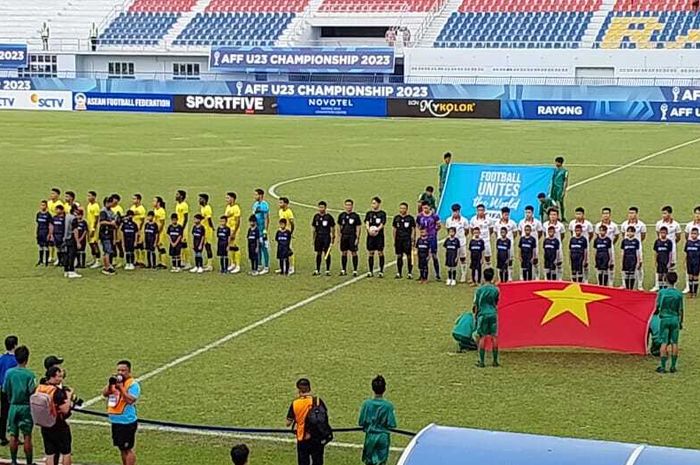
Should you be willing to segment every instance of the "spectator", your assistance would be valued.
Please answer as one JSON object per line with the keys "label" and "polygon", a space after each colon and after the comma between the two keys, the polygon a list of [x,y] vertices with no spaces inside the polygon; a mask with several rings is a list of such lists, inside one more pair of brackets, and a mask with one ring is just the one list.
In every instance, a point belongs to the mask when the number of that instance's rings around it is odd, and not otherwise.
{"label": "spectator", "polygon": [[29,358],[29,349],[25,346],[20,346],[15,349],[15,355],[18,366],[7,371],[2,389],[7,394],[10,404],[8,414],[8,429],[10,436],[10,448],[11,462],[17,465],[17,460],[20,432],[23,436],[25,456],[28,464],[33,464],[32,430],[34,426],[30,408],[30,396],[34,393],[36,385],[34,373],[26,368]]}
{"label": "spectator", "polygon": [[46,22],[44,22],[42,26],[41,32],[42,46],[43,51],[47,51],[49,48],[48,42],[49,40],[50,31],[48,26]]}
{"label": "spectator", "polygon": [[386,382],[383,376],[380,375],[372,380],[372,389],[374,393],[374,398],[366,400],[362,405],[359,418],[359,425],[366,434],[364,443],[362,460],[365,465],[384,465],[388,462],[390,447],[390,429],[396,428],[397,424],[395,417],[393,404],[383,398],[386,388]]}
{"label": "spectator", "polygon": [[58,465],[60,456],[63,456],[62,465],[72,465],[72,437],[69,425],[66,420],[70,417],[72,404],[71,399],[73,397],[70,390],[62,386],[63,382],[63,370],[57,365],[53,365],[47,371],[44,378],[45,382],[37,388],[37,392],[40,392],[51,395],[56,412],[56,423],[50,427],[41,427],[42,439],[43,439],[47,465]]}
{"label": "spectator", "polygon": [[93,52],[97,50],[98,30],[96,25],[93,21],[90,32],[90,41],[91,49]]}
{"label": "spectator", "polygon": [[233,465],[246,465],[249,463],[248,460],[249,454],[250,452],[248,447],[244,444],[240,444],[233,446],[230,452],[231,458]]}
{"label": "spectator", "polygon": [[308,427],[307,422],[307,418],[313,407],[317,405],[324,410],[327,411],[325,404],[322,400],[312,395],[310,381],[305,378],[300,378],[296,384],[298,394],[297,398],[292,402],[287,414],[287,426],[295,425],[296,431],[298,465],[323,465],[324,457],[324,444],[318,437],[314,437]]}
{"label": "spectator", "polygon": [[692,3],[692,7],[693,11],[697,13],[700,8],[700,0],[693,0]]}
{"label": "spectator", "polygon": [[[11,335],[5,338],[5,345],[6,353],[0,356],[0,388],[4,385],[6,374],[8,370],[17,366],[17,362],[14,353],[15,349],[18,344],[18,340],[17,336]],[[7,393],[3,390],[0,389],[0,446],[7,446],[9,442],[6,435],[7,427],[9,404]]]}
{"label": "spectator", "polygon": [[388,45],[392,47],[395,45],[396,39],[396,30],[393,28],[388,28],[385,34],[385,39]]}
{"label": "spectator", "polygon": [[113,445],[119,449],[123,465],[136,465],[136,456],[133,450],[135,443],[135,437],[138,426],[137,410],[135,405],[141,394],[140,385],[132,376],[131,367],[131,361],[123,360],[117,363],[117,374],[109,378],[108,385],[104,388],[102,393],[108,402],[108,408],[109,420],[112,426],[112,433]]}

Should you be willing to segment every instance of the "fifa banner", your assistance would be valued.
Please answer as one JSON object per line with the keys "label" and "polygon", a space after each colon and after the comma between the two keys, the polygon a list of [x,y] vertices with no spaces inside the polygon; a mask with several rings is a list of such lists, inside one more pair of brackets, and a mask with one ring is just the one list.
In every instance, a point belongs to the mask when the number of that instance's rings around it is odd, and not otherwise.
{"label": "fifa banner", "polygon": [[69,91],[45,91],[41,90],[27,91],[18,90],[14,91],[6,91],[0,90],[0,110],[28,110],[51,111],[68,111],[72,110],[72,93]]}
{"label": "fifa banner", "polygon": [[244,114],[277,114],[277,102],[275,97],[245,97],[218,95],[178,95],[174,97],[174,112],[201,113]]}
{"label": "fifa banner", "polygon": [[499,314],[499,347],[504,348],[547,347],[572,347],[596,349],[642,355],[647,354],[647,338],[656,301],[656,294],[601,286],[555,281],[508,282],[500,285]]}
{"label": "fifa banner", "polygon": [[331,73],[394,73],[394,49],[387,47],[237,47],[215,46],[210,49],[209,70],[246,72],[250,73],[261,72],[308,72]]}
{"label": "fifa banner", "polygon": [[85,93],[79,92],[73,94],[73,109],[76,111],[123,111],[146,112],[156,112],[160,113],[173,111],[174,100],[172,95],[147,94],[98,93]]}
{"label": "fifa banner", "polygon": [[470,217],[475,214],[477,205],[482,204],[486,207],[487,215],[494,219],[499,218],[502,207],[509,207],[511,211],[510,216],[516,222],[525,217],[525,206],[530,205],[536,206],[538,201],[537,196],[540,192],[549,192],[554,169],[547,167],[516,165],[487,165],[452,163],[449,168],[445,186],[438,210],[439,217],[445,221],[451,214],[451,206],[459,203],[463,217]]}
{"label": "fifa banner", "polygon": [[28,52],[26,44],[4,44],[0,43],[0,69],[17,69],[26,67],[28,62]]}

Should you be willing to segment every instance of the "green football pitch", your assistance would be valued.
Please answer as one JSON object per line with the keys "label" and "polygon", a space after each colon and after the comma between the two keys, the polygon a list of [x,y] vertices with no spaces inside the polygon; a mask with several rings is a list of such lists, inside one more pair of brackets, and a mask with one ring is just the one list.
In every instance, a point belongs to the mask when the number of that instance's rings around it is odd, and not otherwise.
{"label": "green football pitch", "polygon": [[[225,191],[236,190],[244,212],[249,212],[254,189],[282,183],[275,191],[303,205],[325,200],[335,209],[349,196],[364,213],[373,195],[380,195],[390,216],[402,200],[413,203],[425,185],[437,183],[437,167],[444,151],[452,151],[457,162],[550,164],[556,154],[565,154],[571,173],[568,207],[585,206],[594,220],[602,206],[612,206],[615,220],[621,222],[628,206],[637,204],[646,223],[657,221],[661,205],[673,204],[678,221],[687,222],[700,198],[700,139],[692,126],[461,121],[188,116],[78,113],[66,114],[2,112],[0,116],[0,327],[3,333],[16,333],[32,352],[31,367],[38,373],[43,357],[54,353],[66,358],[67,380],[85,400],[96,397],[120,358],[131,358],[137,376],[147,375],[138,409],[143,418],[200,424],[282,427],[297,377],[310,377],[316,393],[327,401],[334,426],[354,426],[360,402],[370,394],[370,379],[380,373],[386,377],[401,429],[418,430],[432,422],[448,425],[700,448],[696,413],[700,395],[700,304],[689,302],[678,375],[658,376],[653,358],[575,351],[519,351],[502,354],[502,369],[474,369],[475,354],[457,354],[450,334],[454,318],[471,304],[472,288],[394,280],[392,267],[384,280],[339,278],[339,256],[335,253],[333,277],[312,277],[311,208],[293,204],[298,226],[294,241],[298,273],[292,277],[197,275],[150,271],[121,272],[111,278],[86,269],[81,280],[66,281],[58,268],[35,268],[34,212],[52,186],[76,191],[82,203],[87,190],[97,190],[100,196],[118,191],[127,202],[132,193],[165,197],[171,213],[175,189],[187,189],[192,207],[199,192],[209,192],[216,214],[223,212]],[[229,447],[240,438],[143,429],[136,441],[140,464],[226,464]],[[73,416],[75,459],[81,463],[110,464],[119,462],[106,428],[96,419],[78,414]],[[251,446],[253,465],[293,464],[294,445],[278,438],[243,439]],[[328,464],[360,464],[361,434],[339,434],[327,453]],[[646,241],[647,288],[651,286],[650,239]],[[393,446],[406,446],[406,438],[394,437]]]}

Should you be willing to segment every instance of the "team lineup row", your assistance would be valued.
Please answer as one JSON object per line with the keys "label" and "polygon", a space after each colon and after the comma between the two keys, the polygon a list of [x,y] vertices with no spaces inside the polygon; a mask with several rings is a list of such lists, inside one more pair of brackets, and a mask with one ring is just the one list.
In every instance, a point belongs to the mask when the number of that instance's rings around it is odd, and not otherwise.
{"label": "team lineup row", "polygon": [[[585,216],[585,210],[579,207],[568,227],[560,220],[557,208],[548,208],[544,223],[534,217],[534,207],[525,207],[526,216],[518,224],[510,218],[510,210],[504,207],[498,219],[490,219],[483,204],[478,206],[472,219],[463,218],[459,204],[452,205],[452,215],[442,223],[430,201],[421,200],[416,217],[408,213],[408,204],[402,203],[391,224],[399,278],[403,275],[404,264],[411,278],[416,258],[422,282],[427,280],[429,261],[433,262],[436,278],[441,280],[438,256],[438,234],[443,227],[449,231],[444,243],[449,286],[456,284],[457,269],[461,272],[460,282],[480,283],[482,266],[491,266],[493,236],[495,236],[496,265],[501,281],[513,279],[513,261],[520,262],[520,280],[538,279],[541,261],[546,279],[563,279],[564,249],[568,249],[572,280],[588,281],[588,248],[593,247],[599,284],[612,284],[615,265],[615,245],[621,241],[621,265],[623,281],[627,286],[632,278],[639,287],[643,283],[642,242],[646,239],[647,227],[639,218],[637,208],[631,206],[626,220],[619,226],[612,220],[610,208],[602,208],[600,221],[594,226]],[[84,268],[88,246],[95,260],[91,267],[99,268],[101,259],[104,274],[112,274],[116,265],[129,270],[139,267],[185,269],[200,273],[213,270],[214,246],[220,263],[220,271],[236,273],[241,270],[241,248],[238,241],[242,214],[235,192],[227,193],[224,214],[216,222],[207,194],[198,195],[199,210],[188,229],[190,212],[186,192],[181,190],[175,195],[176,207],[168,226],[164,199],[154,197],[152,210],[146,211],[141,194],[135,194],[128,210],[123,209],[117,193],[105,198],[100,208],[95,192],[89,192],[86,207],[79,207],[71,190],[60,200],[60,189],[52,189],[48,201],[42,201],[36,220],[40,263],[72,264],[65,257],[75,242],[75,264]],[[341,274],[346,275],[351,260],[353,275],[357,275],[359,242],[365,229],[368,257],[368,275],[375,275],[375,256],[378,262],[377,276],[383,276],[387,213],[381,209],[381,199],[375,197],[363,220],[354,210],[354,201],[347,199],[337,219],[329,213],[325,202],[319,202],[318,211],[312,219],[313,245],[316,256],[315,274],[320,274],[325,260],[325,274],[330,274],[332,248],[338,242],[341,254]],[[270,237],[277,243],[277,257],[281,274],[294,274],[294,257],[291,246],[296,223],[287,198],[279,199],[279,228],[270,236],[270,207],[262,189],[256,189],[245,240],[253,274],[269,273]],[[684,234],[680,224],[672,218],[672,207],[664,207],[655,228],[657,236],[654,246],[657,268],[655,288],[663,287],[663,275],[677,265],[677,246]],[[696,207],[693,220],[685,226],[685,251],[688,292],[697,273],[698,231],[700,227],[700,207]],[[572,235],[567,248],[563,242],[567,231]],[[190,254],[194,257],[194,268],[189,266]]]}

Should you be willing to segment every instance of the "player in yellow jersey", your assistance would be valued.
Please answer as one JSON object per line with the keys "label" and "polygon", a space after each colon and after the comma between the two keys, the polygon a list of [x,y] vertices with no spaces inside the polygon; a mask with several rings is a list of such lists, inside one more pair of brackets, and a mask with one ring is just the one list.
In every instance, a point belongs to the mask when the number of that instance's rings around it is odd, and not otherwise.
{"label": "player in yellow jersey", "polygon": [[101,267],[100,260],[101,255],[98,241],[100,206],[97,200],[97,193],[94,191],[89,191],[87,197],[87,204],[85,209],[86,213],[86,219],[88,226],[88,241],[93,260],[94,260],[90,267],[91,268],[96,269]]}
{"label": "player in yellow jersey", "polygon": [[142,195],[139,193],[135,193],[132,198],[132,204],[128,209],[134,213],[132,219],[137,226],[138,230],[137,238],[137,242],[135,245],[135,255],[136,261],[135,265],[139,267],[143,267],[145,263],[145,252],[143,242],[143,226],[146,216],[146,210],[142,203]]}
{"label": "player in yellow jersey", "polygon": [[167,215],[165,208],[166,206],[164,199],[160,196],[155,196],[153,202],[153,207],[155,222],[158,228],[158,234],[159,238],[157,244],[157,249],[160,261],[157,266],[158,269],[168,269],[168,257],[166,251],[165,245],[169,243],[169,239],[167,233],[166,221]]}
{"label": "player in yellow jersey", "polygon": [[232,192],[228,192],[226,195],[226,202],[225,215],[227,219],[227,225],[231,230],[231,234],[229,244],[229,257],[231,261],[228,271],[232,273],[236,273],[240,272],[240,261],[241,255],[239,246],[237,240],[237,236],[240,228],[241,212],[240,206],[236,203],[237,197],[236,193]]}
{"label": "player in yellow jersey", "polygon": [[186,201],[187,193],[185,190],[178,190],[175,195],[177,220],[178,224],[183,227],[183,235],[180,245],[182,264],[183,269],[190,269],[189,260],[189,255],[190,253],[187,239],[189,235],[187,226],[189,218],[189,206]]}
{"label": "player in yellow jersey", "polygon": [[80,205],[76,200],[76,196],[75,192],[71,191],[65,191],[63,204],[65,213],[67,214],[72,213],[74,209],[79,209]]}
{"label": "player in yellow jersey", "polygon": [[202,224],[205,230],[205,247],[207,255],[207,264],[204,268],[204,271],[213,271],[213,254],[212,247],[214,228],[213,219],[212,221],[213,212],[211,206],[208,204],[209,200],[209,195],[205,193],[200,193],[199,196],[200,214],[202,217]]}
{"label": "player in yellow jersey", "polygon": [[[64,206],[64,205],[60,198],[61,193],[60,189],[53,187],[49,194],[49,200],[47,201],[47,205],[48,211],[52,217],[56,216],[56,209],[58,205]],[[51,261],[54,261],[54,265],[58,265],[57,253],[55,246],[51,240],[49,243],[49,256]]]}
{"label": "player in yellow jersey", "polygon": [[123,234],[120,227],[121,221],[125,214],[124,208],[120,205],[121,198],[120,195],[115,193],[111,196],[114,201],[110,211],[116,216],[117,228],[115,238],[115,252],[116,256],[114,259],[114,264],[115,268],[119,268],[124,262],[124,257]]}
{"label": "player in yellow jersey", "polygon": [[[295,219],[294,214],[289,205],[289,199],[286,197],[280,197],[278,202],[279,206],[279,211],[278,213],[279,219],[286,219],[291,232],[293,236],[295,229]],[[290,275],[295,272],[295,255],[291,255],[291,261],[289,271]]]}

